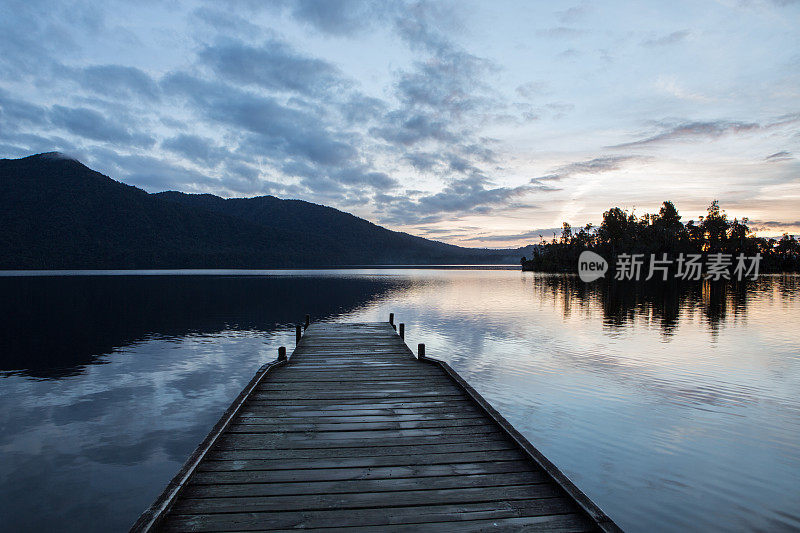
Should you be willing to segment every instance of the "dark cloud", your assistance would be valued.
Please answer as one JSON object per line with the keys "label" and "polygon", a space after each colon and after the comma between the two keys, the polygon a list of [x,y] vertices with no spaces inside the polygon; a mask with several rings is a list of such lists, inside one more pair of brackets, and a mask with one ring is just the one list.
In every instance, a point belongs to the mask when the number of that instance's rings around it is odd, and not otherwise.
{"label": "dark cloud", "polygon": [[244,195],[248,196],[268,194],[298,193],[298,188],[260,178],[260,170],[238,159],[225,159],[217,177],[212,177],[205,173],[160,158],[137,154],[124,154],[107,148],[91,148],[79,157],[92,167],[114,178],[139,187],[151,192],[158,192],[166,190],[177,190],[187,192],[210,192],[225,197]]}
{"label": "dark cloud", "polygon": [[749,222],[755,225],[760,226],[766,229],[782,228],[795,227],[800,227],[800,220],[787,222],[777,221],[770,221],[750,220]]}
{"label": "dark cloud", "polygon": [[19,158],[29,156],[30,152],[27,148],[20,146],[3,142],[0,142],[0,153],[4,156],[1,158]]}
{"label": "dark cloud", "polygon": [[245,136],[244,147],[253,154],[259,154],[279,160],[286,158],[301,157],[321,165],[346,165],[357,156],[355,149],[344,138],[327,130],[319,117],[309,112],[288,107],[282,104],[274,97],[256,95],[220,82],[210,82],[182,73],[175,73],[165,79],[164,86],[173,94],[184,96],[194,105],[199,113],[216,122],[227,125],[240,132],[249,132],[254,135]]}
{"label": "dark cloud", "polygon": [[356,36],[372,28],[377,24],[386,22],[402,14],[409,4],[403,0],[384,0],[377,2],[366,0],[272,0],[268,2],[257,0],[234,0],[237,7],[256,12],[267,10],[277,14],[287,14],[299,22],[324,34],[340,37]]}
{"label": "dark cloud", "polygon": [[383,18],[388,11],[393,7],[393,2],[388,1],[376,3],[366,2],[362,0],[297,0],[292,3],[292,15],[297,19],[307,23],[324,33],[339,35],[348,35],[360,32],[369,27],[377,19]]}
{"label": "dark cloud", "polygon": [[223,79],[239,84],[251,84],[270,90],[295,92],[304,95],[323,95],[334,89],[339,91],[349,84],[336,67],[323,60],[302,55],[285,43],[272,39],[257,47],[235,41],[206,47],[197,54],[201,60]]}
{"label": "dark cloud", "polygon": [[407,196],[376,195],[381,221],[403,224],[426,223],[438,222],[446,216],[463,216],[473,214],[488,214],[499,206],[508,207],[509,202],[535,191],[545,191],[550,189],[540,184],[532,183],[516,187],[493,187],[485,176],[474,175],[467,177],[453,180],[445,186],[443,190],[437,193],[422,195],[412,199]]}
{"label": "dark cloud", "polygon": [[464,113],[491,107],[492,100],[488,95],[488,88],[485,83],[485,75],[496,69],[491,62],[460,50],[448,49],[430,60],[415,62],[413,70],[402,72],[396,86],[398,98],[406,105],[416,107],[423,106],[455,119],[461,117]]}
{"label": "dark cloud", "polygon": [[88,6],[72,6],[74,11],[56,2],[29,0],[5,0],[0,7],[0,76],[9,79],[32,76],[41,76],[44,71],[51,68],[54,63],[53,56],[77,51],[78,47],[71,31],[73,27],[68,22],[73,22],[77,26],[81,26],[81,19],[90,20],[86,15]]}
{"label": "dark cloud", "polygon": [[2,132],[15,131],[21,126],[41,126],[47,122],[46,109],[42,107],[14,97],[7,92],[0,88],[0,121]]}
{"label": "dark cloud", "polygon": [[[462,47],[447,36],[447,25],[458,18],[452,6],[436,3],[335,1],[279,2],[266,9],[281,11],[329,35],[353,35],[379,22],[386,23],[416,56],[409,66],[396,70],[392,94],[384,100],[366,95],[332,63],[302,53],[242,15],[247,9],[224,10],[211,6],[198,8],[190,14],[200,27],[197,57],[188,59],[191,69],[171,72],[157,82],[146,72],[133,66],[109,64],[74,67],[56,65],[56,70],[79,84],[83,92],[50,109],[34,106],[0,91],[0,122],[44,127],[54,125],[80,137],[86,146],[70,147],[55,137],[3,137],[10,150],[22,145],[54,149],[78,148],[98,166],[150,190],[170,188],[247,194],[267,190],[328,199],[338,205],[370,202],[374,196],[385,218],[403,222],[433,220],[506,208],[533,192],[555,190],[536,178],[520,186],[499,187],[493,184],[488,168],[497,169],[496,143],[477,134],[489,122],[535,119],[539,113],[565,113],[570,105],[546,104],[537,110],[511,108],[488,83],[497,66]],[[439,192],[394,194],[399,179],[374,167],[371,159],[379,154],[448,180]],[[167,163],[150,156],[124,152],[121,147],[150,147],[156,143],[151,135],[142,133],[149,121],[174,131],[160,139],[160,147],[180,157]],[[144,115],[147,104],[156,102],[180,110],[172,117],[161,115],[156,123]],[[263,179],[264,168],[294,180],[292,186]],[[522,97],[542,94],[543,86],[532,82],[517,88]],[[572,37],[581,31],[562,27],[545,31],[549,37]],[[264,9],[258,1],[242,0],[236,6],[259,11]],[[121,150],[93,146],[86,140],[117,144]],[[80,22],[80,27],[102,26],[102,18]],[[217,131],[214,139],[196,134],[210,129]],[[64,48],[69,48],[69,31],[60,40]],[[53,49],[34,50],[30,53],[53,54]],[[192,169],[206,167],[212,176]],[[43,30],[47,24],[40,19],[36,27]]]}
{"label": "dark cloud", "polygon": [[397,15],[394,21],[395,30],[411,49],[418,52],[425,52],[437,57],[443,57],[459,50],[453,43],[440,29],[439,25],[447,20],[455,17],[456,13],[446,7],[443,3],[418,2]]}
{"label": "dark cloud", "polygon": [[538,36],[550,38],[573,38],[578,37],[586,33],[585,30],[581,30],[563,26],[537,30],[536,33]]}
{"label": "dark cloud", "polygon": [[281,110],[267,104],[232,104],[227,110],[231,114],[216,117],[234,126],[241,126],[257,134],[246,137],[240,146],[254,156],[265,155],[275,159],[300,157],[322,167],[335,167],[346,166],[358,158],[358,152],[351,144],[337,140],[333,135],[326,131],[304,128],[302,124],[292,129],[293,124],[286,122],[282,124],[268,124],[270,119],[282,120],[287,118]]}
{"label": "dark cloud", "polygon": [[462,152],[470,155],[473,159],[483,163],[497,163],[497,156],[495,151],[490,147],[497,144],[497,140],[485,137],[480,137],[476,143],[468,144],[464,144],[459,147]]}
{"label": "dark cloud", "polygon": [[403,159],[410,163],[412,167],[419,171],[428,172],[434,169],[440,163],[440,156],[437,154],[421,152],[410,152],[403,155]]}
{"label": "dark cloud", "polygon": [[399,182],[385,173],[370,170],[366,168],[348,168],[338,171],[332,175],[335,179],[341,183],[350,185],[371,187],[380,190],[389,190],[399,185]]}
{"label": "dark cloud", "polygon": [[159,158],[136,154],[122,154],[114,150],[103,148],[92,148],[87,151],[88,165],[116,179],[121,179],[127,183],[143,188],[151,192],[157,192],[165,190],[197,191],[208,185],[211,181],[208,176],[185,167],[167,162]]}
{"label": "dark cloud", "polygon": [[466,241],[479,241],[496,242],[522,240],[528,240],[532,239],[539,241],[540,237],[546,240],[554,234],[560,234],[563,228],[559,227],[557,228],[541,228],[519,233],[509,234],[483,234],[464,239]]}
{"label": "dark cloud", "polygon": [[399,185],[398,181],[385,173],[375,171],[366,166],[353,166],[321,173],[318,167],[305,161],[289,160],[280,165],[281,172],[289,176],[301,177],[301,183],[307,190],[305,196],[310,194],[319,200],[334,200],[341,205],[358,202],[365,203],[371,199],[368,191],[374,190],[381,191],[388,191]]}
{"label": "dark cloud", "polygon": [[484,84],[485,77],[494,68],[491,63],[459,49],[422,23],[403,20],[398,30],[407,40],[412,48],[418,47],[432,54],[428,60],[414,62],[412,69],[400,72],[395,87],[395,94],[402,106],[387,113],[381,126],[375,127],[372,133],[391,143],[401,145],[403,149],[430,141],[450,145],[468,143],[477,126],[476,119],[481,112],[493,110],[493,100]]}
{"label": "dark cloud", "polygon": [[[492,174],[502,169],[494,141],[479,135],[491,124],[518,124],[544,116],[560,116],[575,108],[569,103],[508,102],[489,84],[499,68],[449,37],[458,20],[458,5],[426,2],[367,2],[348,0],[277,2],[265,8],[254,0],[239,0],[236,9],[221,9],[211,4],[192,11],[190,21],[198,24],[196,56],[186,58],[187,67],[156,81],[144,70],[122,64],[63,66],[42,63],[79,83],[81,91],[49,109],[0,91],[0,120],[5,148],[11,152],[22,146],[86,150],[97,161],[107,156],[116,174],[153,190],[160,182],[174,188],[210,189],[249,194],[263,189],[330,199],[335,205],[376,200],[384,219],[402,222],[439,220],[507,208],[535,193],[556,190],[549,182],[580,174],[594,174],[618,169],[634,156],[611,156],[570,163],[518,186],[496,186]],[[338,36],[353,35],[383,23],[413,52],[413,62],[394,71],[394,82],[385,100],[366,95],[331,62],[303,53],[256,24],[247,9],[287,15],[323,33]],[[69,26],[102,29],[104,17],[78,10],[69,15],[34,0],[34,9],[19,3],[23,23],[31,19],[30,36],[0,23],[28,49],[2,39],[0,52],[17,54],[30,64],[38,58],[57,58],[69,65],[69,58],[59,52],[74,49]],[[659,130],[627,147],[704,135],[712,137],[757,126],[742,122],[691,122],[659,124]],[[398,179],[385,170],[398,162],[405,172],[412,169],[442,178],[441,191],[396,193]],[[579,5],[557,14],[560,26],[537,31],[538,36],[556,39],[576,37],[586,32],[573,26],[586,8]],[[159,135],[160,147],[176,155],[173,162],[161,164],[154,158],[93,147],[91,141],[136,147],[154,146],[154,135]],[[78,136],[76,148],[58,137],[14,132],[9,127],[41,131],[53,125]],[[529,100],[547,93],[546,83],[533,81],[516,87],[516,94]],[[665,45],[686,39],[688,30],[646,40],[645,46]],[[150,103],[176,110],[173,117],[146,115]],[[262,174],[272,172],[292,180],[292,186],[265,180]],[[792,156],[780,151],[766,159],[777,162]],[[2,56],[0,65],[10,68],[17,59]],[[152,124],[158,132],[169,129],[170,133],[141,133]],[[33,42],[53,32],[46,45]],[[212,175],[191,170],[205,167]]]}
{"label": "dark cloud", "polygon": [[47,136],[27,133],[9,133],[3,130],[3,139],[8,143],[3,153],[16,156],[26,156],[35,153],[42,153],[54,151],[63,152],[71,154],[77,152],[76,146],[70,141],[58,136],[51,135]]}
{"label": "dark cloud", "polygon": [[[254,161],[261,161],[275,168],[285,175],[300,178],[300,185],[307,189],[304,196],[343,205],[356,202],[367,203],[372,190],[390,190],[399,184],[396,179],[371,167],[361,154],[366,142],[360,133],[343,130],[341,121],[331,113],[328,98],[308,99],[293,97],[283,100],[263,92],[255,93],[220,81],[209,81],[178,72],[167,76],[163,82],[164,89],[169,95],[183,98],[202,116],[227,128],[229,133],[238,140],[237,154],[245,171],[237,174],[246,178],[248,170]],[[338,108],[339,116],[351,113],[353,121],[367,121],[381,115],[385,105],[380,101],[355,92],[341,97],[344,107]],[[183,135],[168,146],[174,150],[214,157],[214,152],[207,153],[205,144]],[[296,193],[302,189],[292,189]]]}
{"label": "dark cloud", "polygon": [[456,154],[448,154],[447,158],[448,160],[448,170],[452,172],[460,173],[464,174],[469,173],[475,174],[481,171],[469,161],[463,157]]}
{"label": "dark cloud", "polygon": [[743,134],[752,132],[769,130],[800,122],[800,113],[789,113],[763,123],[721,120],[709,121],[675,121],[671,120],[657,121],[653,124],[662,131],[637,141],[610,146],[605,148],[612,148],[633,147],[659,143],[669,141],[691,140],[697,138],[706,138],[715,139],[727,134]]}
{"label": "dark cloud", "polygon": [[772,154],[766,157],[765,156],[765,161],[774,162],[780,161],[784,161],[794,159],[791,153],[787,151],[781,151]]}
{"label": "dark cloud", "polygon": [[541,180],[552,181],[558,181],[579,174],[597,174],[620,169],[627,162],[647,159],[640,156],[621,155],[623,156],[611,156],[595,158],[589,160],[574,162],[561,166],[557,168],[548,174],[531,180],[532,183],[537,183]]}
{"label": "dark cloud", "polygon": [[[400,105],[387,111],[369,131],[372,136],[386,142],[388,150],[417,171],[450,178],[450,182],[438,195],[419,196],[413,201],[403,198],[403,208],[394,210],[386,216],[399,220],[419,220],[455,210],[447,205],[467,205],[468,210],[486,209],[500,200],[493,199],[504,193],[502,189],[488,187],[487,173],[481,166],[496,161],[492,141],[476,136],[485,123],[502,120],[504,102],[486,83],[487,77],[498,70],[492,62],[470,53],[447,37],[442,30],[442,22],[456,19],[445,4],[420,2],[411,6],[403,17],[395,17],[394,30],[418,57],[409,68],[397,71],[394,95]],[[390,201],[391,195],[383,197],[384,208]],[[453,174],[465,176],[458,180],[452,181]],[[402,209],[410,209],[409,214],[403,216]]]}
{"label": "dark cloud", "polygon": [[415,231],[426,234],[431,235],[446,235],[452,233],[453,231],[452,229],[430,228],[425,228],[419,227],[414,229]]}
{"label": "dark cloud", "polygon": [[[479,165],[495,161],[492,142],[474,135],[486,113],[493,113],[499,102],[486,85],[486,75],[497,70],[491,62],[471,54],[445,36],[441,26],[454,18],[447,5],[423,2],[403,5],[397,2],[370,3],[355,1],[276,3],[273,7],[327,34],[354,35],[378,21],[390,23],[397,34],[419,58],[408,68],[397,70],[393,96],[398,105],[390,106],[386,101],[364,95],[352,88],[332,65],[302,56],[274,40],[260,47],[229,42],[206,47],[200,54],[203,63],[228,81],[274,91],[290,91],[308,99],[279,101],[266,94],[255,95],[220,87],[202,87],[203,82],[176,75],[165,82],[183,93],[209,118],[249,134],[240,136],[239,152],[267,157],[286,175],[295,176],[314,193],[353,200],[361,197],[358,191],[395,189],[398,180],[363,163],[361,153],[370,141],[382,140],[381,153],[394,155],[417,170],[448,176],[453,174],[465,176],[448,184],[440,195],[420,195],[413,201],[415,217],[455,210],[458,204],[477,211],[498,203],[510,189],[490,187]],[[368,124],[369,137],[328,126],[333,111],[349,126]],[[525,184],[524,191],[546,187],[540,184]],[[385,208],[392,194],[380,193]],[[324,106],[316,101],[326,95]]]}
{"label": "dark cloud", "polygon": [[[491,109],[496,102],[496,97],[485,81],[486,76],[496,71],[498,67],[489,60],[475,56],[454,43],[436,28],[434,17],[441,16],[436,6],[421,4],[412,13],[416,16],[400,18],[395,23],[396,31],[412,50],[426,54],[423,58],[414,62],[411,69],[399,72],[395,88],[396,97],[404,105],[390,118],[395,119],[402,117],[413,127],[421,121],[427,124],[434,124],[444,121],[451,123],[463,122],[469,118],[468,113]],[[424,121],[418,118],[422,112],[430,116]]]}
{"label": "dark cloud", "polygon": [[245,183],[249,184],[251,188],[258,183],[257,181],[260,175],[259,170],[252,166],[242,162],[233,160],[227,160],[225,166],[226,170],[230,173],[239,178]]}
{"label": "dark cloud", "polygon": [[407,152],[401,158],[410,164],[417,171],[442,175],[462,174],[469,175],[479,175],[483,172],[476,163],[486,163],[491,162],[491,151],[485,148],[474,145],[461,145],[456,147],[458,151],[425,152],[421,151]]}
{"label": "dark cloud", "polygon": [[409,106],[425,106],[441,113],[447,113],[453,116],[457,116],[465,112],[476,108],[480,100],[474,97],[470,86],[475,86],[479,82],[468,73],[479,68],[469,57],[458,58],[450,57],[447,65],[440,61],[417,62],[413,71],[403,73],[397,84],[397,95],[403,103]]}
{"label": "dark cloud", "polygon": [[468,236],[472,234],[462,230],[462,228],[456,229],[448,229],[428,228],[418,227],[411,230],[414,235],[424,236],[429,239],[437,240],[443,242],[446,240],[449,241],[453,239],[460,239]]}
{"label": "dark cloud", "polygon": [[157,83],[145,72],[137,68],[119,65],[96,65],[78,69],[64,69],[69,71],[66,75],[70,75],[80,83],[84,89],[101,95],[119,98],[126,98],[137,96],[154,102],[159,99],[159,89]]}
{"label": "dark cloud", "polygon": [[751,229],[756,232],[782,233],[786,233],[795,228],[800,228],[800,220],[792,221],[772,221],[748,220],[748,224]]}
{"label": "dark cloud", "polygon": [[264,30],[233,11],[206,7],[200,7],[192,12],[192,16],[201,22],[219,32],[226,35],[234,34],[240,36],[247,36],[252,37],[263,34]]}
{"label": "dark cloud", "polygon": [[683,41],[690,35],[690,31],[686,30],[680,30],[660,37],[643,41],[642,45],[646,47],[657,47],[671,45]]}
{"label": "dark cloud", "polygon": [[411,115],[410,110],[399,110],[389,113],[385,118],[384,125],[371,128],[370,133],[391,143],[406,146],[412,146],[430,140],[452,143],[458,141],[458,135],[451,130],[450,123],[434,113],[417,112]]}
{"label": "dark cloud", "polygon": [[228,154],[227,150],[217,147],[211,139],[203,138],[195,135],[183,134],[167,139],[162,142],[162,147],[172,152],[180,155],[193,162],[201,162],[212,168],[218,166],[221,162]]}
{"label": "dark cloud", "polygon": [[611,146],[610,148],[634,147],[676,140],[687,140],[700,137],[711,138],[717,138],[729,133],[744,133],[758,130],[762,128],[761,124],[749,122],[737,122],[718,120],[720,121],[685,122],[667,126],[662,132],[640,140]]}
{"label": "dark cloud", "polygon": [[371,201],[372,196],[365,190],[359,187],[345,186],[340,182],[324,175],[317,175],[313,177],[302,178],[301,184],[306,190],[303,195],[303,199],[324,204],[328,204],[334,202],[339,208],[346,208],[349,206],[363,206]]}
{"label": "dark cloud", "polygon": [[386,102],[377,98],[367,96],[359,92],[354,92],[342,103],[338,107],[340,113],[348,124],[363,123],[373,121],[379,118],[385,113],[388,106]]}
{"label": "dark cloud", "polygon": [[99,141],[137,146],[150,147],[156,142],[151,136],[137,132],[132,132],[126,127],[108,118],[102,114],[94,110],[86,108],[72,108],[59,105],[54,105],[50,112],[50,119],[54,125],[65,129],[74,134],[85,138]]}
{"label": "dark cloud", "polygon": [[299,161],[295,159],[291,159],[281,163],[279,166],[281,172],[289,176],[312,177],[319,175],[319,173],[315,167],[305,161]]}

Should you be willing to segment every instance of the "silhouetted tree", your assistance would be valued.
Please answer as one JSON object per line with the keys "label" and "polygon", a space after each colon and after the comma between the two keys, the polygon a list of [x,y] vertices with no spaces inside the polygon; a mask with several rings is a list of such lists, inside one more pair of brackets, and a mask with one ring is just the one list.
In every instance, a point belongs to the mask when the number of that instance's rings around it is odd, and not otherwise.
{"label": "silhouetted tree", "polygon": [[660,257],[664,254],[674,259],[679,253],[721,253],[730,254],[733,261],[739,253],[751,258],[759,252],[762,257],[760,272],[791,271],[800,271],[800,244],[793,236],[784,235],[780,240],[756,237],[748,226],[748,218],[730,220],[715,199],[707,209],[706,215],[701,217],[699,223],[691,220],[684,224],[676,207],[671,201],[665,201],[657,213],[650,214],[646,213],[639,217],[618,207],[614,207],[603,213],[602,223],[595,230],[590,223],[576,233],[568,222],[563,222],[560,240],[555,235],[551,242],[543,242],[535,250],[534,256],[529,260],[522,262],[524,270],[574,271],[578,256],[584,250],[593,250],[614,262],[619,253],[655,254]]}

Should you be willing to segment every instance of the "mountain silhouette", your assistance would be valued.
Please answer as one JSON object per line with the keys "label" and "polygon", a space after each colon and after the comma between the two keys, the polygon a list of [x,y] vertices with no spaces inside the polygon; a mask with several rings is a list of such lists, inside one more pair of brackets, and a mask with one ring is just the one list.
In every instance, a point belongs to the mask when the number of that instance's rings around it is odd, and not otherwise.
{"label": "mountain silhouette", "polygon": [[389,230],[339,210],[299,200],[285,200],[270,196],[240,199],[225,199],[209,194],[188,194],[172,191],[153,194],[110,178],[58,153],[52,152],[18,159],[0,159],[0,269],[147,269],[170,268],[258,268],[409,264],[444,264],[517,263],[524,250],[497,250],[464,248]]}

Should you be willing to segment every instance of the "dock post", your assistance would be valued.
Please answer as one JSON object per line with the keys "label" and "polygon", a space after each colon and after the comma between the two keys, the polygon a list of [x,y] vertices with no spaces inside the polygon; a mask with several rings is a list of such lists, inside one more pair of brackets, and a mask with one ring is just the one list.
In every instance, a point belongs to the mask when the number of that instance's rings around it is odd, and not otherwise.
{"label": "dock post", "polygon": [[308,328],[310,324],[310,315],[306,314],[308,315],[305,315],[305,319],[304,330]]}
{"label": "dock post", "polygon": [[420,359],[424,359],[425,357],[425,344],[423,343],[419,343],[418,346],[418,358]]}
{"label": "dock post", "polygon": [[301,327],[300,325],[296,325],[295,327],[296,339],[296,344],[299,343],[302,335]]}
{"label": "dock post", "polygon": [[402,340],[403,338],[404,340],[405,327],[404,323],[400,323],[399,326],[399,334]]}
{"label": "dock post", "polygon": [[390,325],[394,325],[394,313],[390,313],[389,316],[389,321]]}
{"label": "dock post", "polygon": [[278,361],[286,361],[287,359],[286,351],[286,347],[282,346],[278,348]]}

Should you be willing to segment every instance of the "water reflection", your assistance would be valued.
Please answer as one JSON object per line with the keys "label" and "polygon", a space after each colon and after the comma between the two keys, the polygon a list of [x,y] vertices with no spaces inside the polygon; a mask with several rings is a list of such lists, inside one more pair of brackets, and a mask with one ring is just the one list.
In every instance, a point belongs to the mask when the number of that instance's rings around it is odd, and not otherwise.
{"label": "water reflection", "polygon": [[771,276],[742,287],[697,285],[647,293],[647,286],[586,286],[574,278],[528,273],[509,275],[450,273],[445,283],[427,286],[420,278],[393,301],[381,301],[344,318],[351,319],[381,319],[389,309],[413,324],[407,335],[408,343],[426,342],[430,356],[446,359],[523,433],[628,531],[748,530],[790,530],[800,528],[800,484],[793,473],[800,470],[800,343],[792,330],[800,321],[797,276]]}
{"label": "water reflection", "polygon": [[160,491],[259,366],[274,357],[278,345],[294,346],[292,324],[309,312],[318,320],[362,321],[385,320],[391,311],[406,325],[407,344],[427,343],[429,355],[447,360],[505,416],[628,531],[705,529],[764,530],[800,528],[800,484],[795,476],[800,467],[800,343],[793,329],[800,321],[800,276],[769,276],[744,284],[584,284],[574,277],[514,271],[374,270],[227,276],[120,276],[0,278],[0,513],[8,530],[125,530]]}
{"label": "water reflection", "polygon": [[402,284],[402,280],[370,278],[342,278],[333,283],[330,278],[219,276],[133,276],[0,277],[0,372],[14,372],[36,377],[51,378],[73,375],[83,371],[86,365],[104,362],[103,356],[123,347],[154,338],[178,338],[197,333],[214,333],[222,331],[270,331],[297,321],[312,311],[317,319],[347,311]]}
{"label": "water reflection", "polygon": [[[0,278],[0,455],[0,503],[1,529],[20,531],[70,530],[81,531],[123,531],[149,505],[261,364],[273,359],[278,345],[293,346],[293,326],[308,312],[318,319],[334,317],[403,288],[408,282],[400,278],[338,276],[270,277],[93,276]],[[42,502],[47,502],[47,512],[41,512]]]}
{"label": "water reflection", "polygon": [[745,320],[750,300],[774,292],[785,302],[796,301],[800,294],[800,278],[793,275],[763,276],[757,280],[725,283],[707,281],[697,282],[674,281],[668,282],[659,281],[641,282],[602,280],[592,283],[584,283],[575,275],[537,274],[530,277],[537,299],[557,301],[564,318],[569,317],[574,312],[585,313],[598,308],[602,310],[603,324],[611,330],[627,328],[636,321],[644,321],[660,328],[666,339],[676,334],[680,321],[698,317],[707,325],[710,333],[715,337],[726,323]]}

